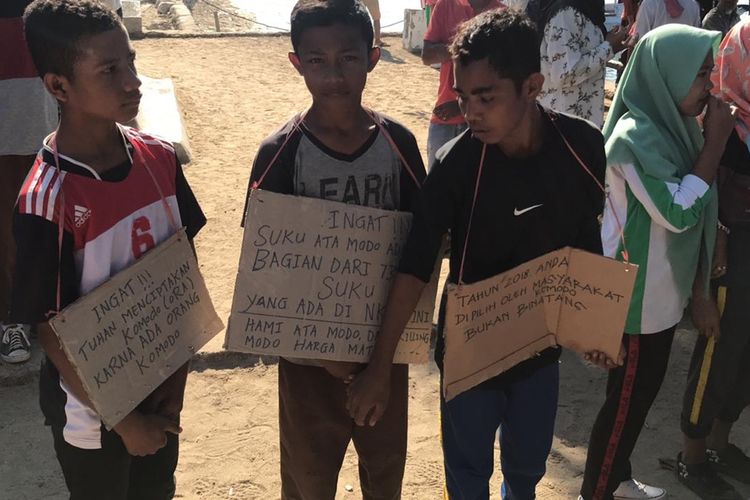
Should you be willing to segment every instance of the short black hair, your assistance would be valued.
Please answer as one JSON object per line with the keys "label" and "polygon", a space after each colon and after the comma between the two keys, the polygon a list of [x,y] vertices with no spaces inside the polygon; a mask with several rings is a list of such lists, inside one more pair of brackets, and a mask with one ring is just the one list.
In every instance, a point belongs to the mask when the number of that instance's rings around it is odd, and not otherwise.
{"label": "short black hair", "polygon": [[305,30],[315,27],[325,27],[337,24],[341,24],[357,28],[360,32],[369,50],[373,47],[374,33],[372,22],[367,10],[363,3],[359,0],[299,0],[293,9],[291,15],[291,40],[294,52],[298,52],[301,36]]}
{"label": "short black hair", "polygon": [[41,77],[48,73],[59,74],[73,79],[73,66],[80,53],[78,46],[82,38],[102,33],[117,28],[124,29],[118,17],[112,10],[95,0],[35,0],[26,9],[23,16],[26,42],[37,70]]}
{"label": "short black hair", "polygon": [[540,53],[536,26],[525,14],[511,9],[501,10],[492,10],[481,14],[463,24],[460,28],[449,48],[452,58],[462,64],[487,59],[490,65],[501,78],[508,78],[513,81],[517,89],[521,89],[523,83],[530,75],[540,72]]}

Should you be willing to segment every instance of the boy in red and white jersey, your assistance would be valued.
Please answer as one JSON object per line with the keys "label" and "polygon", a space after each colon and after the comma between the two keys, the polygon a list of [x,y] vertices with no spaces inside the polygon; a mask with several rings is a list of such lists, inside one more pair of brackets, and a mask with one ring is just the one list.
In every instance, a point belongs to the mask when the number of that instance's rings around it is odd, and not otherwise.
{"label": "boy in red and white jersey", "polygon": [[40,377],[40,400],[46,423],[51,426],[55,449],[72,499],[171,499],[175,491],[174,475],[178,454],[179,419],[188,367],[184,365],[111,431],[106,430],[84,391],[76,371],[61,351],[58,340],[46,321],[59,310],[123,270],[184,225],[192,239],[205,223],[205,218],[184,177],[171,144],[121,125],[136,116],[140,100],[140,84],[134,65],[135,54],[125,30],[115,13],[93,0],[35,0],[24,13],[25,31],[32,57],[48,91],[60,102],[61,118],[59,130],[46,139],[18,197],[14,223],[18,252],[10,316],[16,322],[38,324],[39,339],[47,354]]}

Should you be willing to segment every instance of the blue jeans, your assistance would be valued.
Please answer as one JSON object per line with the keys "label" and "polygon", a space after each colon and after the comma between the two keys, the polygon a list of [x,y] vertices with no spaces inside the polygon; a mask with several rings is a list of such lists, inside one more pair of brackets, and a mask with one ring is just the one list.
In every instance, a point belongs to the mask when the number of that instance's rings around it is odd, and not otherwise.
{"label": "blue jeans", "polygon": [[559,364],[553,363],[534,372],[526,378],[504,386],[474,388],[461,394],[448,402],[441,397],[442,437],[448,495],[451,500],[485,500],[489,498],[489,481],[494,469],[494,446],[496,431],[500,428],[501,467],[504,479],[501,492],[502,500],[534,500],[536,486],[546,472],[546,461],[551,448],[558,400]]}
{"label": "blue jeans", "polygon": [[438,150],[445,144],[465,131],[468,128],[466,124],[451,125],[432,123],[430,123],[428,130],[427,148],[428,158],[428,171],[430,171],[435,160],[435,156]]}

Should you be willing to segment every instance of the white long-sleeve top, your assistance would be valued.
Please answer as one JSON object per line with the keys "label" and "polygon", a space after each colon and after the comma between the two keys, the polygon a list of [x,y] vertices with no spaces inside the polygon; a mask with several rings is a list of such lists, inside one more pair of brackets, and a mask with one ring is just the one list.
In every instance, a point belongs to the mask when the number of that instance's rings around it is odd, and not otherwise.
{"label": "white long-sleeve top", "polygon": [[684,24],[696,27],[701,27],[700,7],[695,0],[677,0],[684,9],[681,15],[674,18],[669,15],[664,0],[643,0],[638,9],[638,13],[636,19],[636,31],[639,37],[643,37],[648,32],[662,25],[674,23],[679,24]]}

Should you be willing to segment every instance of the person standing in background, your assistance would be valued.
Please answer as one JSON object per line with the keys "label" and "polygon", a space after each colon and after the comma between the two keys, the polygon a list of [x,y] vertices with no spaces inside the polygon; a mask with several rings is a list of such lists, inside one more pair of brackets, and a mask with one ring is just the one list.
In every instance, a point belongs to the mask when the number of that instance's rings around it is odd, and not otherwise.
{"label": "person standing in background", "polygon": [[380,47],[381,46],[387,46],[387,44],[382,41],[381,34],[381,14],[379,4],[379,0],[363,0],[363,2],[369,12],[373,22],[374,34],[374,46]]}
{"label": "person standing in background", "polygon": [[626,29],[617,27],[610,32],[606,32],[605,21],[604,0],[532,0],[528,7],[529,16],[537,23],[540,39],[541,71],[544,76],[544,88],[538,99],[542,104],[556,111],[568,113],[593,122],[599,129],[604,121],[604,82],[607,62],[617,53],[626,48],[628,33]]}
{"label": "person standing in background", "polygon": [[747,87],[748,53],[750,46],[750,20],[745,20],[730,31],[721,44],[712,78],[714,95],[736,107],[737,120],[721,159],[718,182],[719,190],[719,221],[711,277],[711,294],[705,294],[704,280],[696,280],[691,305],[693,323],[699,331],[689,368],[681,415],[681,429],[683,433],[683,448],[677,459],[677,479],[702,499],[731,500],[742,498],[732,485],[718,474],[750,485],[750,458],[737,446],[730,442],[730,434],[733,426],[750,402],[750,330],[747,326],[750,321],[750,258],[750,190],[750,91]]}
{"label": "person standing in background", "polygon": [[13,209],[23,181],[34,162],[41,140],[54,129],[57,123],[58,113],[56,101],[47,93],[34,65],[24,37],[22,15],[24,10],[31,0],[1,0],[0,5],[0,95],[0,356],[4,362],[21,363],[30,358],[29,326],[14,324],[2,324],[7,321],[15,257],[15,244],[12,231]]}
{"label": "person standing in background", "polygon": [[701,17],[703,17],[714,7],[717,2],[718,4],[718,0],[698,0],[698,3],[700,7]]}
{"label": "person standing in background", "polygon": [[639,5],[639,0],[621,0],[624,6],[622,16],[622,25],[628,27],[634,26],[637,13]]}
{"label": "person standing in background", "polygon": [[425,65],[440,64],[438,95],[429,126],[427,143],[428,169],[432,168],[437,150],[464,131],[467,127],[464,117],[459,108],[457,96],[453,89],[454,81],[453,66],[448,48],[460,25],[464,22],[487,10],[506,7],[498,0],[438,0],[431,13],[430,22],[425,34],[422,55],[422,60]]}
{"label": "person standing in background", "polygon": [[740,17],[737,11],[737,0],[719,0],[716,6],[707,13],[703,20],[702,25],[704,29],[720,31],[724,37],[736,24],[740,22]]}
{"label": "person standing in background", "polygon": [[636,18],[636,34],[641,38],[650,31],[660,26],[673,23],[701,27],[701,9],[696,0],[643,0],[640,4]]}

